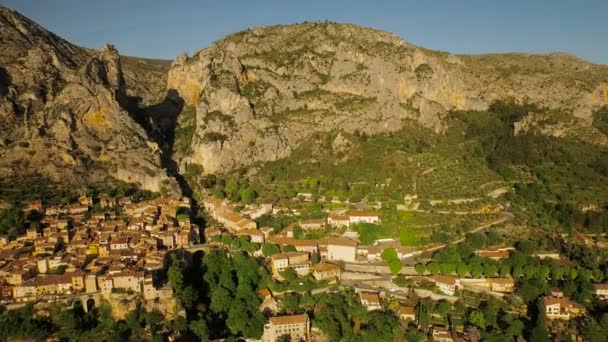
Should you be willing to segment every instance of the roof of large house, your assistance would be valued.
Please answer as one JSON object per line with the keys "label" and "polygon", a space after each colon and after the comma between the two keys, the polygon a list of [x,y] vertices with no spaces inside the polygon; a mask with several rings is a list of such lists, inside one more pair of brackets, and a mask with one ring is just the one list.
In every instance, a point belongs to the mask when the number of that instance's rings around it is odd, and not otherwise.
{"label": "roof of large house", "polygon": [[253,224],[257,226],[257,223],[255,221],[245,218],[241,219],[243,220],[238,221],[237,225],[240,227],[245,227],[251,224]]}
{"label": "roof of large house", "polygon": [[304,247],[317,247],[318,244],[316,240],[296,239],[295,238],[283,237],[273,236],[275,237],[268,238],[269,242],[284,246],[287,245],[297,246]]}
{"label": "roof of large house", "polygon": [[499,250],[495,251],[491,250],[483,250],[478,252],[479,257],[494,258],[507,258],[510,256],[510,252],[507,250]]}
{"label": "roof of large house", "polygon": [[440,283],[451,285],[455,285],[457,280],[457,278],[452,276],[440,275],[438,275],[431,278],[435,280],[435,282]]}
{"label": "roof of large house", "polygon": [[379,304],[380,303],[380,299],[378,294],[373,292],[360,292],[360,297],[362,301],[364,300],[371,303],[375,303]]}
{"label": "roof of large house", "polygon": [[265,297],[270,296],[272,295],[269,289],[268,288],[264,288],[260,290],[259,289],[258,293],[261,297]]}
{"label": "roof of large house", "polygon": [[490,278],[490,280],[492,283],[499,284],[515,284],[515,283],[514,279],[510,278]]}
{"label": "roof of large house", "polygon": [[332,214],[334,215],[330,215],[329,217],[331,220],[342,221],[347,221],[349,220],[349,216],[348,215]]}
{"label": "roof of large house", "polygon": [[237,235],[251,235],[260,236],[264,236],[264,233],[258,229],[248,228],[250,229],[245,229],[238,232],[237,231]]}
{"label": "roof of large house", "polygon": [[322,243],[328,246],[332,245],[350,247],[357,247],[358,244],[357,241],[352,240],[344,237],[329,237],[322,240]]}
{"label": "roof of large house", "polygon": [[414,315],[415,313],[415,308],[411,306],[403,306],[399,308],[399,314],[402,315]]}
{"label": "roof of large house", "polygon": [[299,223],[301,224],[324,224],[326,223],[325,219],[307,219],[309,220],[304,220]]}
{"label": "roof of large house", "polygon": [[373,212],[355,211],[349,211],[347,214],[351,217],[377,217],[380,215],[377,213]]}
{"label": "roof of large house", "polygon": [[561,306],[566,307],[568,306],[568,299],[562,297],[546,296],[544,297],[543,298],[543,304],[546,306],[558,304]]}
{"label": "roof of large house", "polygon": [[337,269],[339,270],[340,268],[339,266],[334,264],[328,263],[320,263],[314,266],[314,271],[318,272],[322,272],[333,271]]}
{"label": "roof of large house", "polygon": [[270,322],[274,325],[281,325],[298,324],[302,324],[307,322],[308,320],[308,315],[304,314],[299,314],[301,315],[294,315],[280,316],[270,317]]}
{"label": "roof of large house", "polygon": [[608,290],[608,284],[595,284],[593,285],[596,290]]}
{"label": "roof of large house", "polygon": [[237,223],[245,219],[243,215],[234,212],[228,211],[226,212],[221,214],[221,216],[225,219],[234,223]]}

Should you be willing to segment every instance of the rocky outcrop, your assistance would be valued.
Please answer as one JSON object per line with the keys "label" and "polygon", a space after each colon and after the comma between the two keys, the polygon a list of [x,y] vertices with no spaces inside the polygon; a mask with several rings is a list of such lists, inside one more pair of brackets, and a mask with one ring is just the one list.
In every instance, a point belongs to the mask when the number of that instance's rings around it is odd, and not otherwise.
{"label": "rocky outcrop", "polygon": [[176,90],[187,104],[196,108],[194,134],[176,138],[189,139],[178,144],[192,146],[187,153],[179,155],[182,164],[196,163],[202,166],[205,173],[223,172],[288,156],[294,149],[316,132],[338,131],[374,133],[399,130],[407,119],[437,131],[445,129],[444,113],[454,110],[483,110],[496,100],[511,99],[520,102],[530,102],[565,114],[577,124],[566,126],[575,130],[582,126],[591,129],[591,112],[607,103],[608,67],[591,64],[564,54],[538,55],[513,54],[470,56],[457,56],[417,47],[392,34],[351,25],[327,23],[306,23],[306,24],[258,28],[231,35],[189,58],[183,54],[173,62],[167,78],[167,88]]}
{"label": "rocky outcrop", "polygon": [[146,189],[154,191],[177,188],[161,167],[159,151],[150,142],[146,132],[131,116],[125,108],[129,98],[119,54],[112,46],[106,45],[101,52],[77,47],[45,30],[35,23],[13,11],[0,7],[0,38],[3,48],[0,52],[1,77],[0,108],[1,125],[0,178],[19,177],[29,174],[42,174],[57,182],[81,185],[118,179],[139,184]]}

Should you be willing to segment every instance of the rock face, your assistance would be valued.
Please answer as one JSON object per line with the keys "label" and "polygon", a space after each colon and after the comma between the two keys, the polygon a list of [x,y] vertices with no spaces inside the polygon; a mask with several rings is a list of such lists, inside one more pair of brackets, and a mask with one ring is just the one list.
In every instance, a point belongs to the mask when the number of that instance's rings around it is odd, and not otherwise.
{"label": "rock face", "polygon": [[187,105],[196,108],[195,120],[187,123],[195,133],[175,139],[190,139],[175,144],[192,146],[188,151],[177,151],[181,164],[194,163],[201,165],[205,173],[219,173],[288,156],[292,150],[316,132],[325,131],[364,132],[370,134],[398,130],[408,118],[437,131],[445,129],[444,114],[451,110],[483,110],[496,100],[511,99],[520,102],[531,102],[543,107],[567,113],[577,124],[571,127],[591,127],[591,113],[608,102],[608,67],[595,65],[564,54],[538,55],[513,54],[469,56],[457,56],[417,47],[392,34],[351,25],[327,23],[307,23],[303,24],[258,28],[231,35],[190,57],[182,55],[174,61],[167,77],[167,88],[177,91]]}
{"label": "rock face", "polygon": [[151,191],[160,191],[162,187],[177,188],[160,165],[159,150],[150,141],[145,131],[125,110],[129,97],[119,54],[112,46],[106,45],[102,51],[88,50],[71,44],[42,28],[30,20],[4,7],[0,7],[0,126],[0,178],[18,177],[30,174],[42,174],[55,181],[81,185],[114,179],[137,183]]}

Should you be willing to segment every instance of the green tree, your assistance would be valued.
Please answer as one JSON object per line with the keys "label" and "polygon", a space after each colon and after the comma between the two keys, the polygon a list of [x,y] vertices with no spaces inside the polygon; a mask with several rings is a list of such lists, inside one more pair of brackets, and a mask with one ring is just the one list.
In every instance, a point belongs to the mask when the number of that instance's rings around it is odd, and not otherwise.
{"label": "green tree", "polygon": [[426,272],[426,268],[425,264],[419,263],[415,265],[415,270],[417,274],[421,275],[425,273]]}
{"label": "green tree", "polygon": [[440,271],[440,267],[439,263],[435,262],[432,262],[428,264],[427,263],[426,267],[428,271],[434,275],[438,274]]}
{"label": "green tree", "polygon": [[477,278],[481,275],[483,271],[483,266],[478,263],[473,263],[470,267],[470,271],[471,275],[473,278]]}
{"label": "green tree", "polygon": [[292,245],[288,245],[283,248],[283,252],[295,252],[298,250]]}
{"label": "green tree", "polygon": [[456,271],[459,277],[464,277],[469,273],[469,269],[467,265],[464,263],[459,263],[456,268]]}
{"label": "green tree", "polygon": [[450,312],[451,312],[453,308],[451,303],[446,301],[440,301],[437,305],[435,311],[445,319]]}
{"label": "green tree", "polygon": [[229,198],[233,199],[237,196],[239,188],[239,181],[233,178],[231,178],[226,182],[225,191]]}
{"label": "green tree", "polygon": [[482,329],[485,329],[486,325],[485,317],[483,313],[483,312],[476,310],[469,312],[468,320],[471,324],[478,327]]}
{"label": "green tree", "polygon": [[499,269],[499,273],[501,277],[506,277],[510,275],[511,270],[511,266],[507,263],[506,262],[501,264]]}
{"label": "green tree", "polygon": [[172,253],[170,265],[167,274],[169,283],[173,290],[174,294],[177,299],[181,301],[183,293],[185,288],[183,272],[181,264],[176,255]]}
{"label": "green tree", "polygon": [[265,257],[268,257],[275,254],[279,254],[280,253],[280,249],[278,245],[269,243],[265,243],[262,248],[262,252]]}
{"label": "green tree", "polygon": [[497,273],[498,269],[497,265],[488,263],[485,263],[483,267],[483,272],[484,276],[488,277],[492,277]]}
{"label": "green tree", "polygon": [[250,186],[239,191],[239,196],[241,200],[244,204],[249,204],[254,203],[257,197],[257,192],[252,188]]}
{"label": "green tree", "polygon": [[299,226],[295,226],[293,230],[293,234],[294,238],[299,239],[301,239],[302,238],[304,234],[302,228]]}
{"label": "green tree", "polygon": [[296,312],[299,308],[300,303],[297,295],[293,293],[286,293],[283,297],[280,302],[282,311],[289,312],[287,313],[292,313]]}
{"label": "green tree", "polygon": [[199,312],[198,319],[194,320],[189,323],[189,328],[191,332],[198,337],[201,341],[205,341],[209,340],[209,329],[206,321],[203,316]]}
{"label": "green tree", "polygon": [[402,268],[402,264],[400,260],[398,259],[394,259],[396,260],[391,260],[388,264],[390,270],[393,275],[398,275]]}

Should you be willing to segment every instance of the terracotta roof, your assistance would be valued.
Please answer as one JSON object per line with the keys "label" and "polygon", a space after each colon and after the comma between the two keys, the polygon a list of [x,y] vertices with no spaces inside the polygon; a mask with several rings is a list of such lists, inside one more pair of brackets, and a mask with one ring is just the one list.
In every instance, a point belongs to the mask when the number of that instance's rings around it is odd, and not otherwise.
{"label": "terracotta roof", "polygon": [[299,314],[301,315],[295,315],[281,316],[271,317],[270,319],[270,323],[274,325],[280,325],[299,324],[303,324],[307,322],[308,320],[308,315],[304,314]]}
{"label": "terracotta roof", "polygon": [[364,300],[370,303],[376,304],[380,304],[380,299],[378,294],[373,292],[360,292],[360,297],[362,301]]}
{"label": "terracotta roof", "polygon": [[565,298],[561,297],[559,298],[551,296],[547,296],[543,297],[543,303],[545,306],[559,304],[560,306],[567,307],[569,301]]}
{"label": "terracotta roof", "polygon": [[236,235],[251,235],[260,236],[264,236],[263,232],[257,229],[245,229],[236,233]]}
{"label": "terracotta roof", "polygon": [[253,224],[257,226],[257,223],[255,221],[248,219],[244,218],[236,224],[240,227],[244,227],[253,223]]}
{"label": "terracotta roof", "polygon": [[596,290],[608,290],[608,284],[595,284],[593,285]]}
{"label": "terracotta roof", "polygon": [[415,308],[410,306],[403,306],[399,308],[399,314],[402,315],[415,315]]}
{"label": "terracotta roof", "polygon": [[357,247],[358,244],[357,241],[352,240],[344,237],[330,237],[323,240],[323,243],[329,246],[329,245],[333,245],[351,247]]}
{"label": "terracotta roof", "polygon": [[276,236],[268,239],[269,242],[284,246],[286,245],[290,245],[304,247],[317,247],[317,241],[315,240],[303,240],[305,239],[299,240],[294,238],[284,237],[276,237]]}
{"label": "terracotta roof", "polygon": [[490,278],[490,280],[492,283],[501,284],[513,284],[514,286],[515,282],[514,279],[510,278]]}
{"label": "terracotta roof", "polygon": [[258,293],[261,297],[265,297],[270,296],[272,295],[269,289],[267,288],[265,288],[260,290],[259,289]]}
{"label": "terracotta roof", "polygon": [[314,266],[314,271],[319,272],[324,272],[338,270],[341,268],[337,265],[329,263],[320,263]]}
{"label": "terracotta roof", "polygon": [[299,223],[301,224],[324,224],[326,223],[325,219],[310,219],[308,220],[304,220]]}
{"label": "terracotta roof", "polygon": [[456,283],[457,278],[456,278],[452,276],[440,275],[438,275],[433,277],[433,279],[438,283],[442,283],[450,285],[455,285]]}
{"label": "terracotta roof", "polygon": [[372,212],[356,211],[349,211],[347,214],[352,217],[352,216],[357,217],[377,217],[380,215],[377,213]]}
{"label": "terracotta roof", "polygon": [[286,254],[282,253],[278,254],[275,254],[270,256],[271,260],[275,261],[276,260],[280,260],[287,259],[288,261],[288,256]]}
{"label": "terracotta roof", "polygon": [[479,251],[478,254],[480,257],[493,258],[507,258],[510,256],[510,252],[505,250],[503,251]]}

